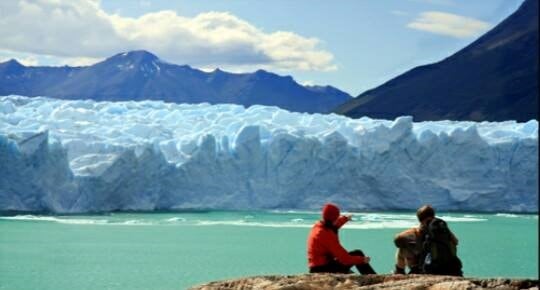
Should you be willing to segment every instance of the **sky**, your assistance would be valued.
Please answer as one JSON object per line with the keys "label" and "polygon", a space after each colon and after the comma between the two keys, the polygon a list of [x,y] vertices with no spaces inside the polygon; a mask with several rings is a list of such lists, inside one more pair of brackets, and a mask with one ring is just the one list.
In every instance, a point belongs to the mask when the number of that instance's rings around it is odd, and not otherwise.
{"label": "sky", "polygon": [[264,69],[282,75],[291,75],[297,82],[307,85],[331,85],[355,96],[419,65],[428,64],[444,59],[472,42],[516,10],[524,0],[347,0],[333,1],[311,0],[195,0],[12,0],[0,1],[0,62],[14,58],[26,65],[89,65],[121,52],[142,49],[150,51],[166,62],[184,64],[207,71],[217,68],[232,72],[252,72],[258,69]]}

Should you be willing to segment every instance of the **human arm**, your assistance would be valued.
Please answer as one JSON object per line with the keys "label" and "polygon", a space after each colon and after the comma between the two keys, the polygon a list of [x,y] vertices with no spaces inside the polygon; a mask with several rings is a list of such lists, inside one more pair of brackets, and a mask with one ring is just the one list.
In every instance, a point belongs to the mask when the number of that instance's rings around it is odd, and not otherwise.
{"label": "human arm", "polygon": [[369,263],[370,259],[369,257],[359,256],[354,256],[349,254],[341,245],[336,235],[332,233],[329,237],[327,247],[332,256],[336,258],[339,263],[346,265],[355,265]]}
{"label": "human arm", "polygon": [[397,248],[407,248],[411,246],[416,244],[417,240],[417,231],[419,231],[415,228],[411,228],[411,229],[406,230],[397,234],[394,238],[394,243]]}
{"label": "human arm", "polygon": [[343,215],[338,218],[334,223],[334,226],[338,229],[340,228],[346,223],[352,219],[352,215],[348,214],[350,215]]}

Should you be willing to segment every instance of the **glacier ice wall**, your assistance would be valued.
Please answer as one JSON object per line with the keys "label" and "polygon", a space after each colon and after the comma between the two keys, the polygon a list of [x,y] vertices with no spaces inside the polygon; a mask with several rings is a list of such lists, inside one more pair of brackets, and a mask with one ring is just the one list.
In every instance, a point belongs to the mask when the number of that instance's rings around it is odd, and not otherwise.
{"label": "glacier ice wall", "polygon": [[447,121],[413,123],[411,117],[400,117],[393,121],[364,118],[354,120],[342,116],[293,113],[273,107],[255,106],[246,109],[238,105],[175,104],[156,101],[120,102],[67,101],[46,98],[0,97],[0,210],[71,212],[204,208],[243,209],[248,208],[317,208],[326,201],[333,201],[348,209],[414,209],[427,202],[442,210],[505,211],[536,211],[538,207],[538,122],[517,123],[513,121],[494,123],[457,122]]}

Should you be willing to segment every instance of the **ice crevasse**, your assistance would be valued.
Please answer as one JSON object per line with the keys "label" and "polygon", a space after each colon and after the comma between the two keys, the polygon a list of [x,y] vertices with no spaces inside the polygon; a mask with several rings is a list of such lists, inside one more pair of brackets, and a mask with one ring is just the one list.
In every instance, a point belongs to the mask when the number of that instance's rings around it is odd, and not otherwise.
{"label": "ice crevasse", "polygon": [[536,212],[538,204],[538,122],[467,122],[445,121],[414,123],[411,117],[405,116],[394,120],[354,119],[336,115],[292,113],[275,107],[255,106],[247,108],[238,105],[176,104],[157,101],[122,102],[68,101],[42,97],[0,96],[0,210],[45,211],[68,213],[120,210],[194,209],[318,209],[324,202],[333,201],[345,208],[360,210],[414,209],[427,202],[442,210]]}

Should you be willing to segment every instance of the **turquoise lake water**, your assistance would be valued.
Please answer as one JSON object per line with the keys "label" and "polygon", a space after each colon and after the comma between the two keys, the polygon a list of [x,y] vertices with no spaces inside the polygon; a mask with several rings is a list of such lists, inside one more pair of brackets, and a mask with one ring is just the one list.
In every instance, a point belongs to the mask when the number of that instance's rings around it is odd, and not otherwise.
{"label": "turquoise lake water", "polygon": [[[212,211],[184,213],[128,213],[87,216],[28,216],[0,217],[0,289],[12,290],[23,289],[182,289],[208,281],[255,275],[306,273],[306,238],[311,226],[319,217],[319,213],[303,212],[239,212]],[[538,215],[488,214],[443,214],[442,215],[460,241],[458,252],[463,262],[465,276],[482,277],[493,277],[497,276],[538,278]],[[393,269],[395,249],[392,240],[394,235],[404,229],[416,225],[415,214],[411,213],[354,213],[354,219],[339,232],[342,243],[348,250],[359,248],[372,257],[372,265],[378,273],[389,273]]]}

